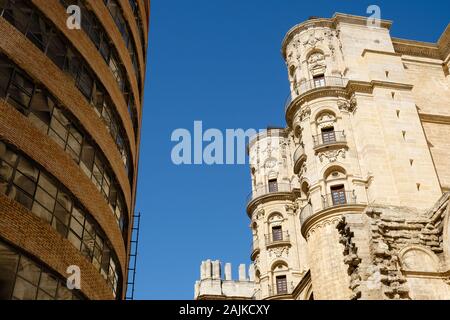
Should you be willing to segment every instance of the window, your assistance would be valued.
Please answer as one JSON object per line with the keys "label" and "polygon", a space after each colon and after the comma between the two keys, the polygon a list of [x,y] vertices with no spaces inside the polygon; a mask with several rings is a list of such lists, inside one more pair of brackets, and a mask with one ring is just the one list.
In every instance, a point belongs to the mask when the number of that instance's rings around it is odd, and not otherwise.
{"label": "window", "polygon": [[[102,193],[106,200],[110,200],[109,193],[112,185],[118,184],[112,170],[98,146],[91,144],[91,139],[76,128],[75,122],[70,119],[71,115],[66,111],[59,107],[58,101],[44,88],[37,84],[18,68],[6,57],[0,54],[0,71],[7,70],[0,75],[0,81],[6,84],[5,89],[6,101],[23,113],[37,128],[50,137],[64,150],[69,154]],[[101,103],[101,111],[112,137],[116,140],[116,144],[128,174],[129,182],[133,181],[132,171],[128,150],[128,146],[121,133],[118,122],[113,116],[110,99],[106,97],[107,104],[105,104],[105,96],[96,90],[95,103]],[[16,163],[2,164],[0,175],[0,190],[30,209],[32,204],[31,197],[33,193],[29,190],[32,182],[26,176],[22,176],[23,172],[19,172],[15,179],[15,184],[8,186],[5,182],[12,173],[12,167]],[[118,226],[124,226],[124,220],[125,206],[115,206],[117,196],[123,200],[123,194],[119,191],[114,193],[114,204],[111,208],[112,214],[116,215]],[[49,214],[46,208],[40,203],[33,205],[33,210],[42,218],[50,222]],[[1,75],[8,75],[8,79],[2,80]],[[94,167],[94,158],[96,163]],[[58,227],[59,231],[63,229]],[[124,203],[121,199],[120,203]]]}
{"label": "window", "polygon": [[322,75],[318,75],[313,77],[314,86],[315,88],[320,87],[326,86],[325,85],[325,78],[323,74]]}
{"label": "window", "polygon": [[83,298],[76,290],[69,291],[65,286],[66,280],[60,280],[52,273],[25,256],[20,254],[4,243],[0,242],[0,300],[75,300],[79,300]]}
{"label": "window", "polygon": [[269,182],[269,192],[278,192],[278,188],[277,179],[275,179],[267,181]]}
{"label": "window", "polygon": [[5,97],[8,86],[11,76],[13,69],[13,67],[8,63],[7,62],[0,59],[0,97]]}
{"label": "window", "polygon": [[[68,239],[99,271],[103,268],[102,274],[108,274],[113,270],[114,274],[112,275],[115,280],[108,280],[108,285],[113,289],[113,293],[117,294],[117,280],[119,276],[116,266],[116,257],[112,258],[109,244],[105,241],[106,237],[93,218],[84,213],[82,209],[75,203],[72,196],[46,173],[38,169],[35,164],[9,149],[4,143],[0,142],[0,186],[8,186],[0,189],[4,194],[10,188],[11,192],[10,196],[30,210],[35,215],[48,224],[62,236]],[[28,260],[22,260],[18,270],[20,278],[16,284],[14,291],[14,297],[18,299],[34,299],[38,284],[38,270]],[[116,199],[115,213],[119,212],[117,219],[119,226],[123,226],[123,208],[120,199]],[[104,253],[107,257],[110,265],[102,265]],[[3,286],[2,282],[6,282],[0,274],[0,299]],[[0,265],[3,257],[0,243]],[[50,292],[46,292],[42,297],[47,296]],[[110,182],[104,179],[106,184]]]}
{"label": "window", "polygon": [[288,293],[287,284],[287,277],[285,276],[277,276],[276,279],[277,294],[286,294]]}
{"label": "window", "polygon": [[335,142],[336,142],[336,135],[333,127],[329,128],[324,128],[321,130],[322,134],[322,138],[323,144],[329,144]]}
{"label": "window", "polygon": [[280,226],[274,226],[276,227],[272,227],[272,236],[273,242],[280,241],[284,240],[283,239],[282,227]]}
{"label": "window", "polygon": [[345,189],[343,185],[338,185],[340,186],[335,186],[331,187],[331,194],[333,205],[339,205],[346,204],[347,202],[346,196]]}

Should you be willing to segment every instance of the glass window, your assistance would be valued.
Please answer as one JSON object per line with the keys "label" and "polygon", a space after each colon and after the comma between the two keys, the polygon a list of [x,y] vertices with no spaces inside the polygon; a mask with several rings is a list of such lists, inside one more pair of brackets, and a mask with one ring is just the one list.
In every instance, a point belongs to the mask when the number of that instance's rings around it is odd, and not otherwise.
{"label": "glass window", "polygon": [[24,110],[28,109],[34,87],[34,85],[31,80],[23,76],[17,72],[15,72],[9,91],[9,97],[13,100],[9,100],[10,104],[11,102],[18,108]]}
{"label": "glass window", "polygon": [[54,197],[56,197],[57,191],[57,187],[51,181],[46,174],[42,173],[39,176],[39,186],[49,194]]}
{"label": "glass window", "polygon": [[86,143],[85,142],[82,148],[81,162],[80,164],[84,172],[90,177],[91,175],[94,159],[95,153],[94,148]]}
{"label": "glass window", "polygon": [[58,35],[54,34],[51,38],[51,39],[47,48],[47,54],[52,61],[61,69],[64,69],[66,59],[67,51],[67,47],[63,41]]}
{"label": "glass window", "polygon": [[13,297],[14,299],[21,300],[35,300],[36,298],[37,287],[25,280],[19,277],[17,277],[14,290]]}
{"label": "glass window", "polygon": [[15,276],[17,268],[19,257],[18,255],[7,248],[0,243],[0,300],[4,300],[9,299],[12,291],[14,287]]}
{"label": "glass window", "polygon": [[51,223],[52,219],[52,213],[45,208],[37,202],[34,202],[32,209],[32,211],[36,216],[40,218],[47,223]]}
{"label": "glass window", "polygon": [[39,287],[48,294],[53,297],[56,295],[57,283],[58,283],[57,279],[53,276],[49,274],[44,272],[41,276]]}
{"label": "glass window", "polygon": [[16,0],[13,2],[9,1],[8,5],[5,10],[3,17],[18,29],[21,33],[25,33],[27,28],[28,23],[33,10],[30,7],[26,0]]}
{"label": "glass window", "polygon": [[34,195],[35,188],[36,186],[35,182],[19,172],[16,172],[14,180],[14,184],[24,191],[29,195]]}
{"label": "glass window", "polygon": [[20,261],[18,269],[18,275],[30,282],[30,283],[34,285],[38,285],[40,277],[40,270],[33,262],[26,258],[22,256],[20,259]]}
{"label": "glass window", "polygon": [[51,28],[50,27],[39,14],[36,10],[35,10],[31,17],[28,27],[28,30],[26,34],[29,39],[43,52],[47,46],[48,40],[48,34]]}
{"label": "glass window", "polygon": [[10,64],[5,61],[2,60],[3,56],[0,56],[0,97],[5,97],[7,88],[12,74],[13,68]]}
{"label": "glass window", "polygon": [[82,68],[82,69],[79,75],[78,82],[78,86],[86,98],[90,101],[92,93],[93,87],[93,83],[94,83],[93,79],[90,74],[89,74],[85,68]]}
{"label": "glass window", "polygon": [[35,198],[42,206],[51,212],[53,212],[55,204],[55,199],[53,198],[46,192],[39,187],[38,187]]}

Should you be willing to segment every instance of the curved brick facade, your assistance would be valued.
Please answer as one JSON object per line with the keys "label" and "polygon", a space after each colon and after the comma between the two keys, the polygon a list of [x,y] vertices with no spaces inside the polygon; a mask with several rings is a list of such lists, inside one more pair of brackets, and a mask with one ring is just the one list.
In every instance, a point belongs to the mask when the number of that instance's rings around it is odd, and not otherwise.
{"label": "curved brick facade", "polygon": [[[0,242],[21,257],[25,256],[39,268],[59,279],[58,285],[63,285],[67,267],[73,265],[79,266],[81,273],[81,289],[75,296],[91,299],[123,299],[126,293],[127,271],[136,188],[148,27],[150,8],[149,1],[122,0],[90,1],[81,0],[56,1],[22,0],[13,2],[5,0],[0,6],[0,111]],[[86,24],[80,30],[69,30],[66,25],[65,5],[79,4],[83,13],[89,11],[101,25],[98,31],[104,39],[108,39],[108,53],[100,50],[100,46],[94,42],[95,36],[87,34]],[[11,292],[3,290],[0,298],[17,298],[38,299],[45,294],[38,292],[39,284],[30,285],[30,292],[16,293],[14,283],[10,283]],[[58,187],[55,200],[41,190],[48,192],[30,172],[37,172],[41,175],[49,176]],[[7,270],[2,274],[18,274],[17,278],[9,281],[28,281],[17,271],[11,271],[6,258],[0,258],[0,270]],[[48,222],[38,208],[50,204],[54,206],[47,213],[53,217]],[[128,44],[118,26],[118,21],[124,23],[129,33]],[[20,168],[22,160],[13,165],[10,159],[26,159],[29,169]],[[122,73],[121,78],[115,74],[112,59]],[[82,208],[83,223],[78,221],[78,208]],[[63,210],[57,207],[62,203],[71,203]],[[56,119],[63,119],[61,129],[56,124]],[[57,193],[67,195],[65,200],[58,199]],[[0,276],[0,283],[8,283],[8,279]],[[58,132],[67,132],[65,137],[57,136]],[[38,192],[50,197],[44,201]],[[97,108],[99,104],[108,105],[101,109]],[[74,63],[72,52],[78,57]],[[30,206],[24,199],[29,196]],[[66,215],[59,220],[62,211]],[[60,297],[57,293],[49,296]]]}

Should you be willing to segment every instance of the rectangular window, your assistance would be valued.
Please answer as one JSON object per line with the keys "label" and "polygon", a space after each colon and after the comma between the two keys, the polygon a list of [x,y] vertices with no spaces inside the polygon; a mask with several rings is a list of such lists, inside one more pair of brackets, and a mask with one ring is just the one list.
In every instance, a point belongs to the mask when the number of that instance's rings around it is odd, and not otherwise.
{"label": "rectangular window", "polygon": [[277,192],[278,192],[278,186],[277,181],[275,178],[274,180],[270,180],[268,181],[269,185],[269,191],[270,193]]}
{"label": "rectangular window", "polygon": [[335,186],[331,187],[331,194],[333,205],[342,205],[347,203],[346,195],[345,193],[345,189],[343,185],[338,185],[340,186]]}
{"label": "rectangular window", "polygon": [[64,69],[64,67],[66,59],[67,52],[67,48],[65,44],[61,39],[60,37],[55,34],[53,35],[52,35],[51,39],[47,48],[47,55],[60,69]]}
{"label": "rectangular window", "polygon": [[287,284],[287,277],[285,276],[277,276],[276,279],[277,294],[286,294],[288,293]]}
{"label": "rectangular window", "polygon": [[336,142],[336,135],[334,129],[335,128],[324,128],[320,131],[322,131],[322,140],[323,144],[328,144]]}
{"label": "rectangular window", "polygon": [[315,76],[313,77],[314,85],[315,88],[321,87],[325,86],[325,79],[324,75],[318,75],[320,76]]}
{"label": "rectangular window", "polygon": [[277,227],[272,227],[272,236],[273,242],[280,241],[284,240],[283,239],[282,227],[280,226],[275,226]]}

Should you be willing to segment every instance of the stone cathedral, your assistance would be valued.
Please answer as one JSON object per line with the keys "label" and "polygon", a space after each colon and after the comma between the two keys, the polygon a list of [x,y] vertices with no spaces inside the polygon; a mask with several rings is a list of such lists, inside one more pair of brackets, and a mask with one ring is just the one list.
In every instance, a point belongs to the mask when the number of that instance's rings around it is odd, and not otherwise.
{"label": "stone cathedral", "polygon": [[282,54],[286,63],[290,85],[290,95],[285,105],[286,128],[269,128],[251,139],[248,146],[252,189],[246,209],[253,238],[250,267],[239,265],[239,279],[232,279],[231,265],[209,260],[202,262],[200,280],[195,283],[195,299],[285,299],[289,300],[358,299],[450,299],[450,98],[450,25],[436,44],[395,38],[390,35],[391,21],[382,20],[375,26],[365,17],[335,14],[331,19],[313,18],[292,28],[283,39]]}

